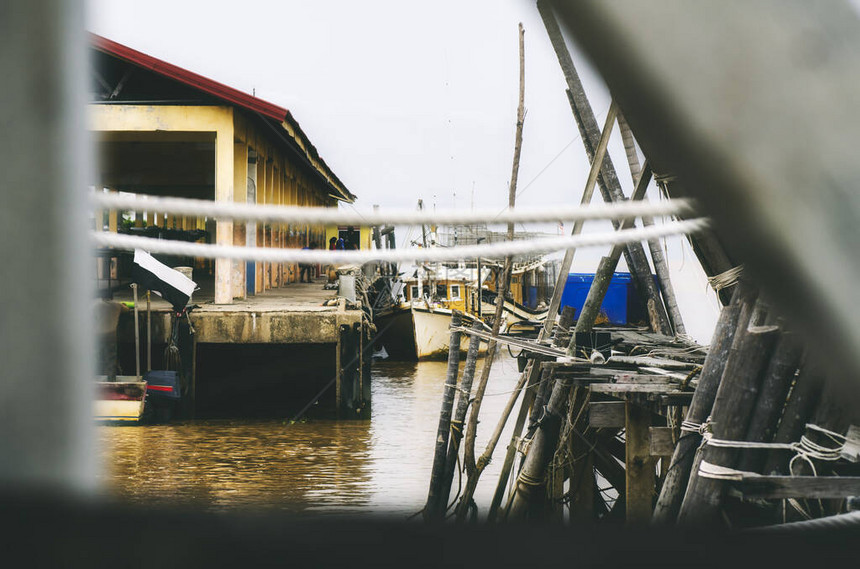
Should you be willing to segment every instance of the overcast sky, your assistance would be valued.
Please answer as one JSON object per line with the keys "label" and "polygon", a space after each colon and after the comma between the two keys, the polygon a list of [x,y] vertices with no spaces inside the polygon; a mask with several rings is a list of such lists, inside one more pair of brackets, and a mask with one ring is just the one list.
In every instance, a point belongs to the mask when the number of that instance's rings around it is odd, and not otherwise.
{"label": "overcast sky", "polygon": [[[388,0],[248,1],[206,0],[88,0],[88,30],[289,109],[332,170],[358,198],[354,208],[369,212],[376,203],[382,208],[414,208],[420,197],[428,208],[505,208],[513,153],[518,87],[518,22],[525,27],[526,113],[517,205],[526,207],[578,203],[589,167],[565,93],[565,82],[533,0],[443,0],[421,3]],[[682,306],[694,336],[706,344],[716,315],[716,300],[703,289],[704,277],[689,249],[682,250],[679,239],[669,239],[669,254]],[[601,126],[610,102],[606,87],[571,41],[567,42]],[[633,189],[621,141],[616,131],[609,148],[626,194]],[[573,271],[592,271],[603,251],[591,250],[578,253]],[[607,230],[605,226],[591,224],[585,230]]]}

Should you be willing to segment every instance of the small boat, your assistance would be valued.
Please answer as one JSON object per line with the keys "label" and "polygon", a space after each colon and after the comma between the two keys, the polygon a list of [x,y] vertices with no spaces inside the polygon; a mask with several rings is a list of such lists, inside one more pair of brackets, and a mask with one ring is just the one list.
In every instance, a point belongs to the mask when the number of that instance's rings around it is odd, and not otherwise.
{"label": "small boat", "polygon": [[96,383],[96,394],[94,410],[94,417],[96,421],[105,422],[125,422],[138,423],[143,415],[147,392],[147,382],[142,380],[140,376],[121,376],[116,376],[116,381],[107,381],[107,376],[101,376]]}
{"label": "small boat", "polygon": [[181,397],[181,393],[178,372],[163,370],[153,370],[145,373],[144,378],[147,384],[147,391],[142,422],[153,423],[160,423],[169,421],[175,415]]}

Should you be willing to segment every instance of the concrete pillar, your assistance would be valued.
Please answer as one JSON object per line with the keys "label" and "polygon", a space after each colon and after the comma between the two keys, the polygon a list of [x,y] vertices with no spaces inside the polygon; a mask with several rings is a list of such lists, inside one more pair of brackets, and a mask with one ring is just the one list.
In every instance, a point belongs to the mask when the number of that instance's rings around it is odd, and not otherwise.
{"label": "concrete pillar", "polygon": [[83,0],[7,0],[1,9],[0,74],[4,81],[0,94],[0,123],[4,128],[0,143],[0,186],[3,190],[0,224],[9,238],[0,240],[0,255],[7,278],[0,285],[0,359],[2,363],[0,401],[0,484],[10,497],[19,492],[86,494],[96,488],[97,467],[92,416],[94,353],[92,308],[94,261],[87,236],[89,227],[86,196],[92,156],[84,122],[88,73]]}
{"label": "concrete pillar", "polygon": [[[233,202],[234,162],[233,154],[234,148],[232,119],[228,125],[224,125],[217,131],[215,145],[215,202]],[[219,258],[215,264],[215,304],[232,304],[232,260]],[[233,244],[233,221],[218,220],[216,224],[216,244],[229,246]]]}
{"label": "concrete pillar", "polygon": [[[257,168],[257,178],[258,182],[257,189],[257,204],[263,204],[267,203],[267,197],[268,177],[267,173],[268,167],[266,156],[262,153],[258,155]],[[257,273],[255,281],[256,285],[256,292],[260,293],[266,290],[264,275],[266,274],[266,264],[262,262],[257,262],[256,267]],[[265,223],[259,223],[257,226],[257,243],[258,247],[267,247]]]}
{"label": "concrete pillar", "polygon": [[[237,203],[246,203],[247,199],[248,155],[248,145],[243,142],[235,142],[234,147],[234,164],[233,201]],[[245,286],[245,261],[236,260],[232,262],[232,297],[245,299],[246,295]],[[233,245],[242,247],[246,245],[246,224],[240,221],[234,223],[233,232]]]}

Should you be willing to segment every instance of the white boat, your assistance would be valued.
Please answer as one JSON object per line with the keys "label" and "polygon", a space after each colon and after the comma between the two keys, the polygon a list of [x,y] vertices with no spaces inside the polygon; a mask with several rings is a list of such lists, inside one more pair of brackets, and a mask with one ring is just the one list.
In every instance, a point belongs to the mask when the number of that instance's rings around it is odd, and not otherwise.
{"label": "white boat", "polygon": [[117,376],[115,381],[96,381],[97,394],[94,403],[94,417],[96,421],[107,422],[139,422],[143,414],[147,389],[147,382],[142,380],[140,376]]}

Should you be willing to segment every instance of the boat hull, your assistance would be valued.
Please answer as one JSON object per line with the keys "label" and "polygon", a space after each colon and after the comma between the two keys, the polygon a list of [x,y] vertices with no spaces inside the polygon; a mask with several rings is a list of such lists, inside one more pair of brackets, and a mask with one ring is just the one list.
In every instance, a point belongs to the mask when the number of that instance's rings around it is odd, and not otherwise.
{"label": "boat hull", "polygon": [[[452,313],[449,309],[439,308],[432,310],[418,306],[411,307],[417,354],[417,360],[444,360],[448,357],[450,342],[450,328]],[[460,351],[464,355],[468,349],[470,338],[468,334],[461,334]],[[463,326],[470,326],[473,319],[470,315],[463,314]],[[486,354],[487,344],[482,341],[478,354]]]}
{"label": "boat hull", "polygon": [[96,383],[97,394],[94,403],[94,420],[102,422],[136,422],[140,421],[144,409],[147,386],[145,381],[122,381],[104,382],[100,381]]}

